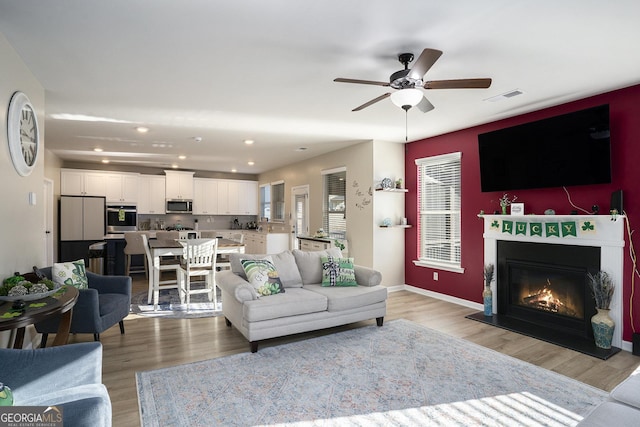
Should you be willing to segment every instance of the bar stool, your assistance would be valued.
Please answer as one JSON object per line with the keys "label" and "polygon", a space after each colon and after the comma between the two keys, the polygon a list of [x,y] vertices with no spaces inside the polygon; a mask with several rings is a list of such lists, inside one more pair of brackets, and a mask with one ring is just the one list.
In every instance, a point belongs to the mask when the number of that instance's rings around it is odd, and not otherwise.
{"label": "bar stool", "polygon": [[[125,275],[129,276],[131,272],[131,259],[132,255],[146,255],[144,244],[142,238],[143,235],[148,236],[148,232],[141,232],[133,231],[124,233],[126,244],[124,251],[126,257],[125,262]],[[146,256],[143,259],[143,266],[144,270],[134,271],[132,272],[140,272],[144,271],[146,277],[148,277],[148,270]]]}

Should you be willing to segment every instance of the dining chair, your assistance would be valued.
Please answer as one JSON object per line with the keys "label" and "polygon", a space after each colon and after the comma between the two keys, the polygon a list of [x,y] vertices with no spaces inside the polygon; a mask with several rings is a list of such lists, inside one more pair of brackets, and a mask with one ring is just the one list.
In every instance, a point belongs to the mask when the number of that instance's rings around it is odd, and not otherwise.
{"label": "dining chair", "polygon": [[[213,301],[215,307],[217,308],[217,294],[215,282],[216,262],[216,256],[218,239],[204,239],[194,239],[178,240],[184,247],[183,259],[178,271],[179,277],[179,291],[185,298],[188,312],[190,303],[190,295],[195,294],[209,293],[209,301]],[[205,276],[205,288],[192,289],[191,285],[192,283],[191,278],[197,276]]]}
{"label": "dining chair", "polygon": [[[142,239],[142,236],[148,234],[147,232],[133,231],[123,233],[124,235],[126,245],[124,249],[125,259],[125,275],[129,276],[131,272],[131,265],[132,255],[145,255],[145,251]],[[143,266],[144,270],[135,270],[132,272],[140,272],[144,271],[146,277],[148,277],[148,264],[145,257],[143,260]]]}
{"label": "dining chair", "polygon": [[200,237],[203,238],[216,238],[218,237],[218,233],[214,230],[202,230],[200,233]]}
{"label": "dining chair", "polygon": [[[217,262],[216,266],[218,271],[225,270],[230,270],[231,266],[228,253],[221,253],[217,255]],[[244,235],[243,233],[234,233],[229,235],[228,239],[239,243],[243,243]]]}
{"label": "dining chair", "polygon": [[[158,282],[155,282],[153,267],[154,269],[153,258],[149,247],[147,235],[142,236],[146,257],[150,272],[149,277],[149,287],[147,304],[151,304],[153,298],[154,309],[158,306],[159,289],[178,289],[178,271],[180,264],[179,260],[166,257],[161,257],[159,267],[158,278]],[[162,272],[166,272],[169,271],[173,271],[176,275],[175,279],[161,280]]]}

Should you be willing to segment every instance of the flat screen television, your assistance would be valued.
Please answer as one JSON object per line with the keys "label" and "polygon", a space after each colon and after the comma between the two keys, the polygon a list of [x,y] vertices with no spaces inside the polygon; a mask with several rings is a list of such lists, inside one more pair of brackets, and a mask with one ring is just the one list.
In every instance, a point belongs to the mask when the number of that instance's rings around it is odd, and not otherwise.
{"label": "flat screen television", "polygon": [[478,135],[481,182],[481,192],[487,192],[554,187],[611,183],[610,129],[609,124],[609,104],[591,108]]}

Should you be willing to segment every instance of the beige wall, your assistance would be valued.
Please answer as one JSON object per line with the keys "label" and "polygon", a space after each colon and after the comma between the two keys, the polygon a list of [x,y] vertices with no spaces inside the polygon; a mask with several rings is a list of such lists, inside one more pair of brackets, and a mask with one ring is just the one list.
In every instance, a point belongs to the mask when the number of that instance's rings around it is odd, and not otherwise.
{"label": "beige wall", "polygon": [[54,185],[53,196],[52,217],[53,228],[52,232],[53,236],[53,259],[54,261],[58,260],[58,240],[59,236],[58,223],[58,201],[61,193],[60,184],[60,170],[63,166],[62,160],[51,152],[47,150],[44,157],[44,174],[45,178],[52,180]]}
{"label": "beige wall", "polygon": [[[44,120],[45,96],[42,87],[4,37],[0,33],[0,69],[2,73],[0,80],[0,119],[2,123],[0,134],[0,181],[2,200],[0,207],[0,235],[2,239],[0,245],[0,281],[16,272],[29,272],[34,265],[42,266],[45,261],[43,188],[44,184],[44,148],[39,152],[37,162],[30,176],[23,177],[18,174],[12,164],[7,139],[7,115],[9,102],[14,92],[20,90],[28,96],[36,111],[42,142],[45,138]],[[35,329],[29,327],[26,332],[25,347],[31,347],[35,339]],[[0,333],[0,346],[5,347],[9,344],[10,336],[9,331]],[[36,194],[36,205],[29,205],[29,192]]]}
{"label": "beige wall", "polygon": [[[45,154],[43,149],[39,152],[37,162],[32,173],[26,177],[19,176],[12,164],[7,139],[7,111],[11,97],[15,91],[20,90],[28,96],[36,111],[42,141],[46,139],[44,124],[45,95],[42,87],[4,37],[0,33],[0,67],[2,74],[0,81],[0,117],[3,125],[0,134],[0,181],[2,188],[2,203],[0,207],[0,233],[2,240],[0,247],[0,274],[1,280],[15,272],[27,272],[35,265],[42,266],[45,260],[44,243],[44,214],[43,195]],[[36,193],[36,206],[29,205],[29,192]]]}
{"label": "beige wall", "polygon": [[[379,191],[374,193],[374,214],[372,228],[374,247],[374,265],[382,274],[385,285],[390,286],[402,285],[405,283],[404,276],[404,268],[405,238],[406,228],[381,228],[380,226],[385,218],[390,218],[393,224],[399,224],[401,219],[405,216],[405,201],[406,193],[386,192]],[[404,181],[405,175],[404,150],[405,144],[379,141],[375,141],[373,153],[374,182],[377,186],[384,178],[389,178],[394,181],[400,178]]]}
{"label": "beige wall", "polygon": [[[309,192],[310,230],[316,230],[322,226],[322,203],[323,183],[321,171],[341,167],[347,167],[347,236],[350,254],[358,264],[373,267],[373,239],[372,232],[373,210],[373,196],[369,194],[374,192],[373,171],[373,142],[369,141],[352,146],[259,175],[259,185],[281,180],[285,181],[285,217],[289,220],[291,209],[291,187],[303,185],[309,185]],[[291,225],[286,221],[288,231]]]}

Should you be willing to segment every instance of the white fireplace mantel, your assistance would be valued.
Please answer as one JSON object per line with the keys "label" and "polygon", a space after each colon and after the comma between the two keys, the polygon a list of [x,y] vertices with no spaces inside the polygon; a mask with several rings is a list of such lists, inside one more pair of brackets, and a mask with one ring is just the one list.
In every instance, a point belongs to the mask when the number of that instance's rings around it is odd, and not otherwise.
{"label": "white fireplace mantel", "polygon": [[[600,268],[611,276],[616,286],[610,308],[610,315],[616,324],[612,345],[622,347],[622,292],[624,248],[624,217],[620,215],[530,215],[519,216],[505,215],[479,215],[484,221],[484,265],[490,264],[497,265],[497,241],[502,240],[551,244],[585,246],[599,247],[601,251]],[[497,295],[497,286],[495,281],[491,284],[493,295]],[[551,228],[551,234],[557,231],[559,236],[553,235],[547,236],[546,231],[547,226]],[[493,313],[497,313],[497,298],[493,298]],[[559,227],[566,227],[564,236]]]}

